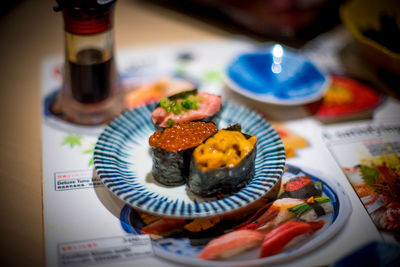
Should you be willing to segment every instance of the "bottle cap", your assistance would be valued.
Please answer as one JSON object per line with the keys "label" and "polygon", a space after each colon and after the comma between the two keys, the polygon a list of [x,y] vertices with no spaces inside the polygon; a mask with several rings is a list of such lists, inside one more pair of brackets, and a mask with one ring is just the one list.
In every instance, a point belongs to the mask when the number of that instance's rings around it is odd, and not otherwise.
{"label": "bottle cap", "polygon": [[82,35],[89,35],[103,32],[112,27],[112,12],[113,4],[117,1],[113,0],[56,0],[59,6],[53,8],[56,11],[63,11],[64,23],[65,31],[73,34]]}

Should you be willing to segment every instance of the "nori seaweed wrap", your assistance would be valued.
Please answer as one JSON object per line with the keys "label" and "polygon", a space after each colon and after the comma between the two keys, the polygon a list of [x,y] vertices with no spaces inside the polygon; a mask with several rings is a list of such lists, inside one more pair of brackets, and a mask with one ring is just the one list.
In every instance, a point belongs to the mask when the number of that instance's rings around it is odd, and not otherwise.
{"label": "nori seaweed wrap", "polygon": [[172,127],[166,129],[162,132],[158,130],[148,139],[152,150],[152,158],[153,160],[152,173],[155,180],[164,185],[173,186],[184,184],[186,182],[189,172],[190,160],[193,150],[207,138],[218,130],[213,122],[186,122],[184,123],[176,124]]}
{"label": "nori seaweed wrap", "polygon": [[311,177],[305,176],[306,175],[292,178],[286,182],[283,186],[283,192],[277,198],[298,198],[302,199],[312,197],[312,196],[316,197],[320,197],[322,194],[322,183],[316,181],[312,181]]}
{"label": "nori seaweed wrap", "polygon": [[241,133],[241,128],[239,124],[236,125],[220,131],[198,146],[193,154],[190,166],[189,178],[187,184],[191,191],[196,194],[205,197],[214,196],[220,194],[229,194],[237,191],[248,184],[254,176],[255,170],[256,144],[257,137]]}
{"label": "nori seaweed wrap", "polygon": [[152,148],[152,158],[153,160],[152,173],[155,180],[164,185],[173,186],[184,184],[186,181],[186,177],[188,176],[189,170],[190,159],[193,149],[183,150],[184,151],[171,152],[161,148],[155,147],[157,148]]}
{"label": "nori seaweed wrap", "polygon": [[176,123],[180,123],[190,121],[194,121],[213,122],[217,124],[221,107],[221,98],[217,95],[206,93],[200,93],[199,95],[197,88],[192,90],[184,91],[168,97],[161,98],[159,103],[152,112],[152,122],[156,129],[161,131],[168,127],[172,126]]}

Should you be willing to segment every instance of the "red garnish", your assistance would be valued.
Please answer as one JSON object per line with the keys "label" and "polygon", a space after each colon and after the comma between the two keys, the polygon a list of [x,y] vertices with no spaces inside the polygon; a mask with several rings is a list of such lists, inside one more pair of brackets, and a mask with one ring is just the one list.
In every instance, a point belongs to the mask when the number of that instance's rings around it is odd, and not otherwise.
{"label": "red garnish", "polygon": [[291,191],[295,191],[307,185],[312,182],[311,178],[306,176],[301,176],[303,177],[298,177],[294,178],[287,182],[284,186],[284,190],[289,192]]}

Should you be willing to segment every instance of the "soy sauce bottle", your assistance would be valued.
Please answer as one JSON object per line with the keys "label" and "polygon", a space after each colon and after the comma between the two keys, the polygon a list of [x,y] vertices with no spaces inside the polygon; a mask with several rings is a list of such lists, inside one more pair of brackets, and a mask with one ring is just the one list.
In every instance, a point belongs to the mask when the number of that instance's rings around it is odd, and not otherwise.
{"label": "soy sauce bottle", "polygon": [[67,119],[78,124],[99,124],[109,121],[121,112],[123,108],[123,100],[114,58],[113,15],[115,0],[57,0],[59,6],[54,9],[63,13],[65,36],[65,54],[64,77],[63,84],[58,98],[62,114]]}

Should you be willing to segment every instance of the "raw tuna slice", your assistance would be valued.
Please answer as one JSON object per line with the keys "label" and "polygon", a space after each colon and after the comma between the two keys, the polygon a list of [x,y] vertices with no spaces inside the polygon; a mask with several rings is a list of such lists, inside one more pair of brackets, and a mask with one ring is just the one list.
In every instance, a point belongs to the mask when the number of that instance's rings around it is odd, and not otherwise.
{"label": "raw tuna slice", "polygon": [[182,110],[181,114],[174,114],[172,111],[168,112],[164,108],[160,106],[153,110],[152,115],[152,122],[157,126],[165,128],[169,126],[167,123],[168,120],[173,121],[173,123],[177,123],[189,121],[201,121],[199,120],[207,121],[211,121],[213,116],[217,114],[221,108],[221,98],[217,95],[206,93],[198,93],[197,96],[199,107],[196,109]]}

